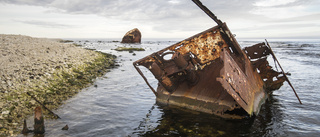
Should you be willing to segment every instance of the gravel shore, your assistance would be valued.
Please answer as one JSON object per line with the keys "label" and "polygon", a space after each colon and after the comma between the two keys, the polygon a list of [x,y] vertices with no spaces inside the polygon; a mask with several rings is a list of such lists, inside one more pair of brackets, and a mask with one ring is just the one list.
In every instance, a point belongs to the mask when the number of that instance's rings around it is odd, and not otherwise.
{"label": "gravel shore", "polygon": [[[0,35],[0,136],[5,135],[15,135],[21,132],[23,119],[33,114],[33,111],[36,106],[41,106],[26,93],[28,93],[36,97],[41,102],[51,109],[55,109],[59,107],[63,101],[71,97],[82,89],[90,84],[97,76],[101,76],[112,66],[114,66],[114,56],[94,51],[84,49],[71,44],[62,43],[57,40],[41,38],[33,38],[28,36],[16,35]],[[49,112],[44,112],[45,116],[50,116]]]}

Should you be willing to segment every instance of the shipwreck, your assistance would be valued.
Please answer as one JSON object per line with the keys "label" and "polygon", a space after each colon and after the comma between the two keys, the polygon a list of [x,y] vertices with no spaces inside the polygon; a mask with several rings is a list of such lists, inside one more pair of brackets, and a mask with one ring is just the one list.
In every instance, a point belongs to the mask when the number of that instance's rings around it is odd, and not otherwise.
{"label": "shipwreck", "polygon": [[[193,110],[217,115],[226,118],[240,119],[257,115],[261,106],[265,101],[270,93],[275,90],[279,89],[285,81],[289,81],[283,70],[279,72],[273,69],[269,64],[267,58],[270,54],[276,62],[277,60],[273,52],[267,41],[242,49],[233,35],[225,23],[220,20],[198,0],[193,0],[205,13],[215,21],[218,25],[193,36],[154,53],[132,63],[136,69],[143,78],[156,97],[157,103],[178,106]],[[158,86],[156,90],[152,87],[138,66],[142,66],[148,69],[158,81]]]}

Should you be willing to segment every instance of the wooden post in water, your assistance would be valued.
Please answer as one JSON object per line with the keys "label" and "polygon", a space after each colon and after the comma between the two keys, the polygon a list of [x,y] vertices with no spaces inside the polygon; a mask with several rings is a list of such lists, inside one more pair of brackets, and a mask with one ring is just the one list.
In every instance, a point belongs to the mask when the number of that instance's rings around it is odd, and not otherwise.
{"label": "wooden post in water", "polygon": [[44,134],[45,132],[44,119],[42,113],[41,107],[39,106],[35,108],[34,121],[34,133],[37,134]]}

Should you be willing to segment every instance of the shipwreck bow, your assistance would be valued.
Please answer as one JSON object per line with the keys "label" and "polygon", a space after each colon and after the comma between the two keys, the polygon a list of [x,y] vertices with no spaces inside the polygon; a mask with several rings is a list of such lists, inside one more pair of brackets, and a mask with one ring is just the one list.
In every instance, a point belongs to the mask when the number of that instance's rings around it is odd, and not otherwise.
{"label": "shipwreck bow", "polygon": [[[273,70],[266,58],[273,53],[270,47],[265,43],[261,43],[242,49],[230,31],[226,24],[222,22],[198,0],[193,0],[196,4],[208,14],[218,25],[184,40],[170,46],[132,63],[136,69],[156,96],[157,102],[159,103],[179,106],[194,110],[217,115],[222,117],[231,118],[243,118],[248,116],[257,115],[261,106],[267,98],[269,93],[274,90],[279,89],[287,78],[284,73]],[[156,90],[151,86],[139,67],[142,66],[149,70],[159,82],[158,86]]]}

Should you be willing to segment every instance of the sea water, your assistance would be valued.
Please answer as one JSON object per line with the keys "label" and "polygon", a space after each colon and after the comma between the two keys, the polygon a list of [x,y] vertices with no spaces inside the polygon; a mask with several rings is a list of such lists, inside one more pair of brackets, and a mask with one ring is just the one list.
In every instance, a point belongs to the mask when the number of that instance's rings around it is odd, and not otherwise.
{"label": "sea water", "polygon": [[[45,136],[118,136],[122,137],[127,136],[291,136],[319,136],[320,132],[320,96],[319,92],[320,84],[320,40],[268,40],[274,52],[285,71],[290,73],[289,78],[297,92],[303,104],[299,103],[290,86],[286,83],[278,90],[274,91],[272,95],[261,108],[259,115],[250,120],[230,120],[211,115],[176,107],[160,106],[156,104],[154,95],[142,78],[134,68],[132,64],[133,62],[154,52],[174,44],[179,41],[152,40],[144,41],[140,44],[122,44],[116,41],[101,39],[91,39],[87,40],[75,40],[76,43],[82,44],[84,48],[95,49],[95,50],[116,55],[119,66],[111,70],[103,77],[96,79],[95,83],[67,101],[59,109],[55,111],[62,119],[50,120],[45,121],[46,127],[46,131]],[[135,51],[132,54],[127,51],[118,51],[112,50],[118,47],[140,47],[145,49],[145,51]],[[265,41],[263,40],[251,40],[239,39],[239,44],[243,47],[250,46],[257,43]],[[156,88],[157,82],[153,75],[145,70],[143,70],[152,86]],[[65,125],[69,125],[69,130],[61,130]]]}

